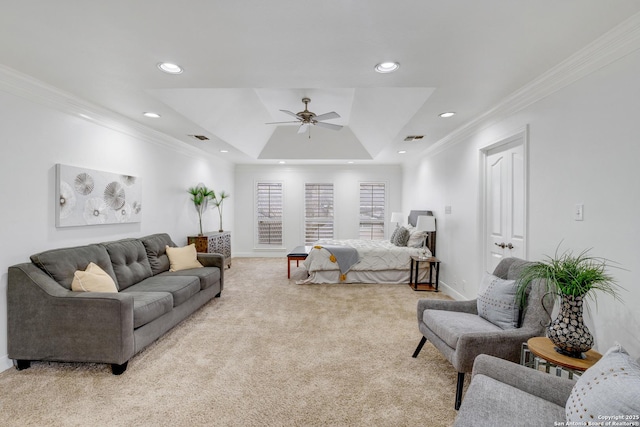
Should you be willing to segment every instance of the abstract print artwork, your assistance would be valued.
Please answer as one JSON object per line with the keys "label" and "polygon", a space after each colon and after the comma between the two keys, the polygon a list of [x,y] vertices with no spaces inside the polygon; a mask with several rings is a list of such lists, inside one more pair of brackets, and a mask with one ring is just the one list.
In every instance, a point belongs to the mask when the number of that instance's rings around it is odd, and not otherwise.
{"label": "abstract print artwork", "polygon": [[141,200],[141,183],[138,177],[65,165],[56,164],[56,227],[140,222],[142,209]]}

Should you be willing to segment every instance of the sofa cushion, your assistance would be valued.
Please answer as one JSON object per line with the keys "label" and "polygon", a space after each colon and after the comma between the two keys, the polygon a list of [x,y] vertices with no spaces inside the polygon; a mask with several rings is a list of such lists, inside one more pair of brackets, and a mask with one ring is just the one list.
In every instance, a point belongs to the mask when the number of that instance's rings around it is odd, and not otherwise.
{"label": "sofa cushion", "polygon": [[168,271],[160,274],[159,276],[194,276],[199,278],[200,282],[200,286],[202,290],[206,289],[220,281],[220,269],[216,267],[206,267],[202,268],[189,269],[173,272]]}
{"label": "sofa cushion", "polygon": [[91,262],[85,271],[79,270],[75,272],[71,287],[72,291],[81,292],[100,292],[117,293],[118,291],[113,278],[93,262]]}
{"label": "sofa cushion", "polygon": [[84,271],[92,261],[113,278],[118,286],[117,278],[112,266],[111,260],[104,246],[96,244],[92,245],[55,249],[35,254],[30,257],[31,261],[61,285],[67,289],[71,289],[71,287],[75,272],[79,270]]}
{"label": "sofa cushion", "polygon": [[168,246],[165,248],[170,262],[170,271],[177,271],[189,269],[200,268],[204,266],[197,260],[197,252],[194,244],[193,243],[184,247],[174,248]]}
{"label": "sofa cushion", "polygon": [[518,327],[519,317],[519,305],[517,301],[517,282],[514,280],[505,280],[485,272],[481,281],[479,293],[477,299],[477,307],[478,315],[503,329],[514,329]]}
{"label": "sofa cushion", "polygon": [[[640,405],[640,366],[621,346],[617,345],[607,351],[603,357],[594,365],[585,371],[575,384],[566,405],[566,421],[575,423],[598,422],[603,420],[598,416],[629,415],[639,415]],[[632,420],[637,423],[637,419],[623,419],[618,421],[628,421]]]}
{"label": "sofa cushion", "polygon": [[480,333],[485,333],[498,331],[502,331],[502,329],[488,321],[485,320],[474,314],[443,310],[426,309],[423,313],[423,320],[426,325],[451,348],[456,348],[458,340],[461,335],[479,332]]}
{"label": "sofa cushion", "polygon": [[171,294],[173,298],[173,307],[178,306],[200,291],[200,280],[194,276],[164,276],[160,275],[151,277],[140,282],[124,290],[125,293],[130,292],[167,292]]}
{"label": "sofa cushion", "polygon": [[469,387],[464,396],[463,403],[455,420],[454,427],[472,426],[477,427],[488,427],[516,425],[552,426],[557,425],[564,420],[564,408],[549,401],[533,395],[484,375],[474,375]]}
{"label": "sofa cushion", "polygon": [[134,304],[134,328],[137,328],[150,322],[169,312],[173,309],[173,299],[171,293],[167,292],[140,292],[130,291],[131,287],[125,292],[133,296]]}
{"label": "sofa cushion", "polygon": [[144,246],[138,239],[125,239],[117,241],[103,243],[110,257],[117,280],[118,287],[120,291],[147,278],[152,276],[151,266],[150,266]]}
{"label": "sofa cushion", "polygon": [[171,239],[169,235],[165,233],[159,233],[143,237],[140,240],[144,245],[151,268],[154,275],[168,271],[170,267],[169,259],[166,253],[166,246],[173,247],[177,246]]}

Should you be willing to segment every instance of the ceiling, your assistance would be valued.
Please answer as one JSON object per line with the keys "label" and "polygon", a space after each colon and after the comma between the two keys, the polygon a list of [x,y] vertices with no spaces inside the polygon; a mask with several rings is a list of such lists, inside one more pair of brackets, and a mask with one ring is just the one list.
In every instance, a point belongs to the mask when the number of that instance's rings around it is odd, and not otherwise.
{"label": "ceiling", "polygon": [[[486,111],[517,90],[640,10],[640,2],[633,0],[455,0],[352,1],[258,0],[221,1],[205,0],[113,0],[95,3],[84,0],[0,0],[0,63],[207,152],[242,164],[305,163],[333,163],[379,164],[400,163],[421,152]],[[345,126],[339,132],[313,126],[310,133],[298,134],[296,125],[274,125],[265,123],[292,119],[280,110],[303,111],[302,97],[310,97],[309,110],[319,114],[335,111],[342,117],[327,122]],[[381,61],[399,61],[400,70],[389,74],[374,73],[374,66]],[[161,61],[175,62],[185,69],[181,75],[164,74],[156,66]],[[423,139],[405,143],[407,135],[424,135]],[[439,118],[439,112],[456,111],[452,118]],[[150,110],[162,116],[154,119],[141,116]],[[205,135],[209,141],[200,141],[188,135]]]}

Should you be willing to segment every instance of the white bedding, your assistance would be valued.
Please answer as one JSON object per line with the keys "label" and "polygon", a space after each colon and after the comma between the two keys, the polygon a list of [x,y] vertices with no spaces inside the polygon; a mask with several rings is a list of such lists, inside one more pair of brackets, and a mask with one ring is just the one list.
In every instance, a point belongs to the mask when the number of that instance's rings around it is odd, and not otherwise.
{"label": "white bedding", "polygon": [[[303,264],[309,274],[309,278],[299,283],[329,283],[328,278],[337,278],[332,283],[360,283],[364,280],[369,283],[408,283],[412,255],[418,256],[422,254],[422,248],[406,247],[397,247],[387,240],[327,240],[317,241],[314,246],[319,245],[336,246],[343,245],[350,246],[356,249],[360,258],[359,262],[352,266],[346,276],[345,280],[340,280],[339,266],[330,260],[331,254],[325,249],[312,249]],[[426,256],[431,256],[430,250],[426,249]],[[421,267],[427,267],[429,263],[421,263]],[[427,271],[421,271],[421,276],[425,275]],[[364,272],[367,274],[358,274]]]}

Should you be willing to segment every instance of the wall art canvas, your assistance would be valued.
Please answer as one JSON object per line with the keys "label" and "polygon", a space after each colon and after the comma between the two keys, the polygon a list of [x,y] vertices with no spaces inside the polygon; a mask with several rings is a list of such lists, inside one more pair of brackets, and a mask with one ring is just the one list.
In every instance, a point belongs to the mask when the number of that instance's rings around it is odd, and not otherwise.
{"label": "wall art canvas", "polygon": [[140,222],[142,209],[141,198],[141,183],[138,177],[59,164],[56,164],[56,227],[96,225]]}

